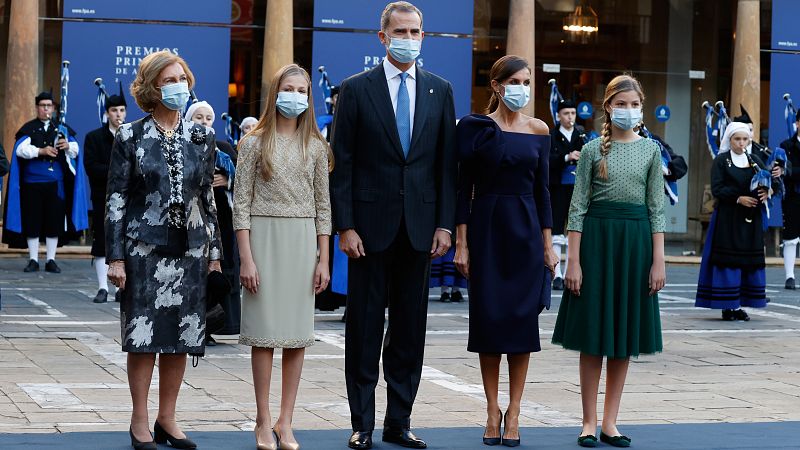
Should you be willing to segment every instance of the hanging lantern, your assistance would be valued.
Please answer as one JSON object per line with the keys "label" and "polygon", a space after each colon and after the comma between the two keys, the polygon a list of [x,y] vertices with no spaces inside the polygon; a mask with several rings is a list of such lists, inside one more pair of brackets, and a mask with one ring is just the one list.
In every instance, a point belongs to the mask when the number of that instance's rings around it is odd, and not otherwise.
{"label": "hanging lantern", "polygon": [[578,5],[573,13],[566,16],[563,21],[563,29],[567,35],[567,39],[571,42],[586,44],[597,35],[599,28],[599,22],[597,14],[590,6]]}

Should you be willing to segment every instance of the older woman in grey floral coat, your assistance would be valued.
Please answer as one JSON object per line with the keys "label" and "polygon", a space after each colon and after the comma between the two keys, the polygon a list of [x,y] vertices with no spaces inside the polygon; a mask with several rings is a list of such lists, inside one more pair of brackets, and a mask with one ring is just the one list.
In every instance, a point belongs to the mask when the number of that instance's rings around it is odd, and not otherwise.
{"label": "older woman in grey floral coat", "polygon": [[[186,438],[175,422],[175,406],[186,363],[186,354],[204,353],[206,294],[206,278],[209,271],[218,269],[221,252],[212,185],[215,162],[215,137],[212,129],[183,120],[181,113],[195,79],[181,58],[168,52],[156,52],[144,58],[131,88],[132,94],[141,108],[152,113],[142,119],[122,126],[116,135],[112,151],[107,193],[106,246],[110,281],[121,288],[120,313],[123,351],[128,352],[128,374],[133,404],[130,433],[133,448],[156,448],[154,444],[169,441],[175,448],[194,448],[195,444]],[[147,397],[156,355],[159,354],[159,412],[154,426],[155,439],[149,436]]]}

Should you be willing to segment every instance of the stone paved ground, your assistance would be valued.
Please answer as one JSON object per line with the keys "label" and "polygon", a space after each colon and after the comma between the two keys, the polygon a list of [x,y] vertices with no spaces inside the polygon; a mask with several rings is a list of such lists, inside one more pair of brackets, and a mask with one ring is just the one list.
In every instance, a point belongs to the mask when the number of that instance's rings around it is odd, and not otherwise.
{"label": "stone paved ground", "polygon": [[[665,353],[640,358],[632,363],[620,416],[621,424],[655,424],[773,422],[800,422],[800,294],[782,289],[782,269],[768,269],[771,304],[766,310],[750,310],[752,321],[732,323],[719,320],[718,313],[692,308],[697,266],[669,266],[668,285],[661,298]],[[122,431],[128,428],[129,404],[123,353],[119,350],[118,306],[114,303],[96,305],[90,301],[96,289],[88,259],[61,260],[63,274],[23,274],[23,258],[0,258],[0,288],[3,292],[0,319],[0,433],[32,433]],[[415,427],[481,427],[486,419],[477,356],[466,352],[467,304],[442,304],[432,300],[429,310],[427,347],[423,377],[412,421]],[[187,431],[225,431],[252,430],[255,414],[248,348],[237,344],[235,337],[222,336],[197,368],[188,368],[179,403],[179,420]],[[349,418],[343,375],[343,326],[340,312],[316,314],[317,343],[308,350],[294,426],[304,430],[349,429]],[[532,357],[521,420],[522,426],[573,427],[580,423],[580,405],[576,354],[549,344],[559,299],[555,296],[553,308],[540,316],[543,351]],[[385,385],[381,382],[378,392],[378,416],[382,416],[385,404]],[[278,385],[273,383],[273,414],[277,414]],[[504,375],[500,389],[507,389],[507,379]],[[280,377],[278,360],[273,377]]]}

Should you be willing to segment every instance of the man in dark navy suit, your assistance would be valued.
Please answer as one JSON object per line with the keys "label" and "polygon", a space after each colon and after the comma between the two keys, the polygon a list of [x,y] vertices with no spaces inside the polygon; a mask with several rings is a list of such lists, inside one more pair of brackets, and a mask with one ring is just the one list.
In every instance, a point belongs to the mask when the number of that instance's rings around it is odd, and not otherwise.
{"label": "man in dark navy suit", "polygon": [[[455,152],[455,117],[452,88],[449,82],[422,69],[416,62],[424,35],[422,28],[422,13],[408,1],[388,4],[381,17],[380,41],[388,51],[383,63],[373,69],[349,78],[341,84],[333,128],[332,145],[336,162],[331,187],[335,226],[340,235],[340,248],[350,257],[349,266],[345,362],[346,381],[353,433],[348,447],[359,449],[371,448],[375,417],[375,396],[382,346],[384,378],[387,384],[387,404],[382,440],[412,448],[425,448],[427,444],[410,432],[410,415],[421,377],[425,339],[430,259],[446,254],[450,246],[454,220],[457,166]],[[384,307],[389,309],[388,329],[384,338]]]}

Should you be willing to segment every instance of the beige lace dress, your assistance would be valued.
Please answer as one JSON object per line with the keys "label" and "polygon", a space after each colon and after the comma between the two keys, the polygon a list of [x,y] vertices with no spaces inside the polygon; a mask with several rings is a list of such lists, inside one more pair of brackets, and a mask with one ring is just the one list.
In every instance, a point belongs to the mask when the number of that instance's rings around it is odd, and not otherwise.
{"label": "beige lace dress", "polygon": [[255,295],[244,289],[242,299],[240,344],[271,348],[304,348],[314,343],[314,303],[313,280],[317,258],[317,236],[331,234],[331,221],[326,143],[313,139],[304,153],[300,137],[292,138],[278,135],[273,161],[273,177],[267,182],[260,174],[261,141],[253,135],[240,142],[236,184],[234,192],[233,224],[235,230],[249,229],[251,248],[260,279],[260,285]]}

